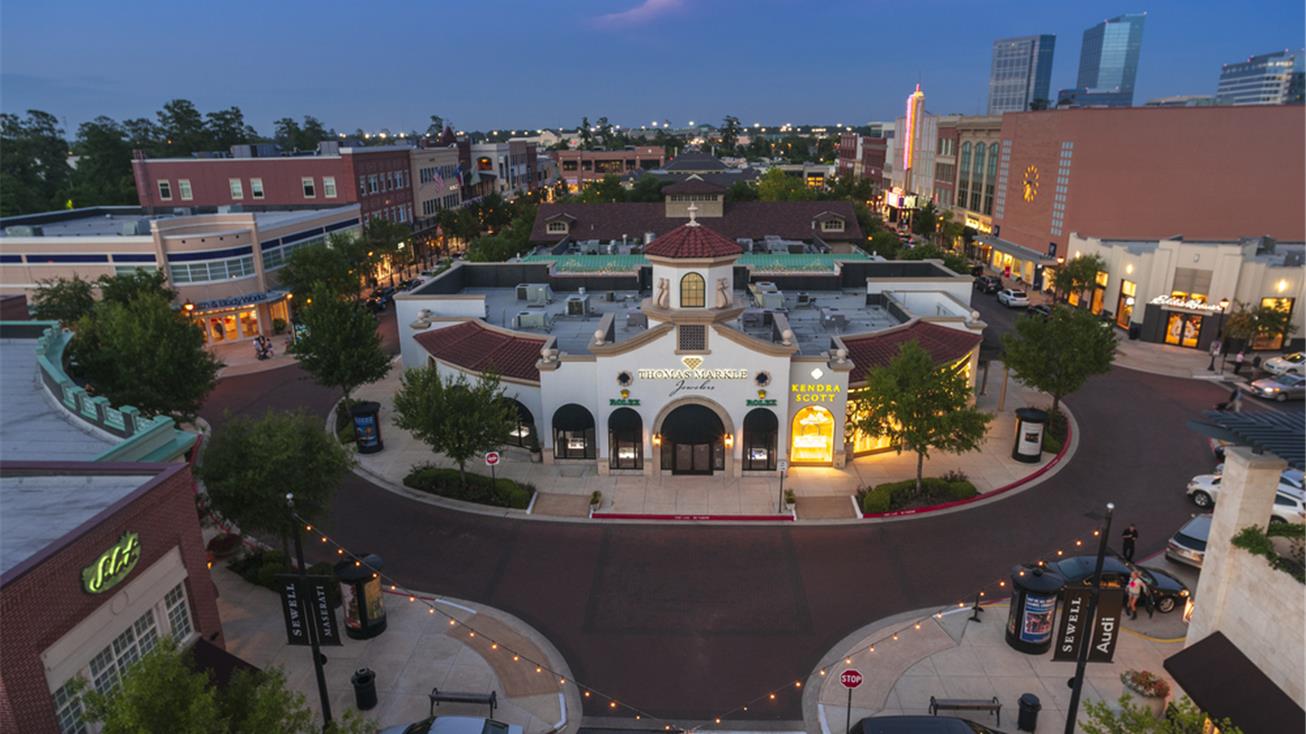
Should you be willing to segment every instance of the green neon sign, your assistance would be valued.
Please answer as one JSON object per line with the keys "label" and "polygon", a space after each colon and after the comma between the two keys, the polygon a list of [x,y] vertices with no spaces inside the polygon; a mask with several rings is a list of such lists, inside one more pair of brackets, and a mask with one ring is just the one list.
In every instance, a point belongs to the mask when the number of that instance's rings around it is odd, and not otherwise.
{"label": "green neon sign", "polygon": [[82,570],[82,586],[87,593],[96,594],[101,593],[115,586],[131,573],[140,558],[140,544],[138,534],[133,532],[126,532],[115,545],[105,551],[90,565]]}

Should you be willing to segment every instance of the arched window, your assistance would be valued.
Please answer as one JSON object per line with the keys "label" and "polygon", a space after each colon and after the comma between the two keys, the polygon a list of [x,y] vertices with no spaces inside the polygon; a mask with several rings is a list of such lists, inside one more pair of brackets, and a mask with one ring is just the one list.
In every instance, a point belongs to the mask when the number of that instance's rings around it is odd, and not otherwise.
{"label": "arched window", "polygon": [[705,280],[700,274],[692,272],[682,277],[680,285],[680,308],[700,308],[705,307]]}
{"label": "arched window", "polygon": [[792,425],[790,459],[796,462],[828,464],[832,462],[834,450],[834,419],[829,410],[819,406],[807,406],[796,414]]}
{"label": "arched window", "polygon": [[559,408],[553,416],[554,442],[554,457],[560,459],[594,459],[596,454],[594,417],[585,407],[575,404],[568,404]]}
{"label": "arched window", "polygon": [[642,455],[643,443],[642,420],[639,414],[630,408],[619,408],[609,416],[609,440],[610,468],[615,469],[642,469]]}

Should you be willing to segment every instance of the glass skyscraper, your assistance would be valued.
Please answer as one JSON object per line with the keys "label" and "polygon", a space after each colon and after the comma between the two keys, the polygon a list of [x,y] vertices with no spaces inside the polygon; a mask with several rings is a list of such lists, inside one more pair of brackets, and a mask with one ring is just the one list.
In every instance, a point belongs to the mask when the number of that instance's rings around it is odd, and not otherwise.
{"label": "glass skyscraper", "polygon": [[1217,94],[1218,103],[1234,105],[1267,104],[1294,104],[1303,102],[1303,52],[1286,50],[1249,57],[1246,61],[1222,65]]}
{"label": "glass skyscraper", "polygon": [[1033,102],[1040,100],[1050,103],[1049,89],[1055,44],[1055,35],[1035,35],[1031,36],[1001,39],[994,42],[989,86],[988,115],[999,115],[1006,112],[1016,112],[1028,110]]}
{"label": "glass skyscraper", "polygon": [[1106,20],[1086,30],[1083,36],[1076,89],[1061,90],[1058,97],[1058,106],[1094,106],[1125,107],[1132,106],[1134,90],[1146,13],[1124,15]]}

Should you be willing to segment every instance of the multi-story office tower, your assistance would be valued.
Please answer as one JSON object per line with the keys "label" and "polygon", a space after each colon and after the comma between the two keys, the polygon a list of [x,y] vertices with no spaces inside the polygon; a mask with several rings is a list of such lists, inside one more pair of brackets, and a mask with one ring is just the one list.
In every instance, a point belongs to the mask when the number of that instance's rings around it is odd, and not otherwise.
{"label": "multi-story office tower", "polygon": [[1123,15],[1106,20],[1086,30],[1083,35],[1076,89],[1060,90],[1057,106],[1090,107],[1094,106],[1127,107],[1132,105],[1144,24],[1146,13]]}
{"label": "multi-story office tower", "polygon": [[1284,50],[1250,57],[1244,61],[1222,65],[1217,94],[1217,103],[1236,105],[1265,104],[1290,104],[1303,102],[1303,59],[1306,55],[1300,50],[1295,52]]}
{"label": "multi-story office tower", "polygon": [[1017,112],[1029,110],[1036,99],[1049,104],[1049,88],[1055,45],[1055,36],[1046,34],[1000,39],[994,42],[989,84],[988,115],[999,115],[1005,112]]}

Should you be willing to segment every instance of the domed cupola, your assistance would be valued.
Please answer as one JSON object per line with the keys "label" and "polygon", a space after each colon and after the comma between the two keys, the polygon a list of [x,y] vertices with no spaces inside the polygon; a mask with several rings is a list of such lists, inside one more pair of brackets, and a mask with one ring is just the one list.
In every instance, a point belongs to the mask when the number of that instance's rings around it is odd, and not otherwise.
{"label": "domed cupola", "polygon": [[744,251],[739,245],[700,223],[695,219],[696,207],[690,206],[690,221],[653,240],[643,251],[653,266],[654,295],[651,305],[654,310],[663,312],[719,310],[733,309],[733,264]]}

